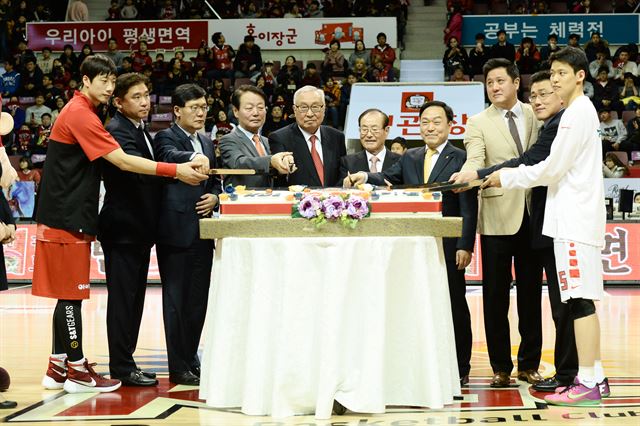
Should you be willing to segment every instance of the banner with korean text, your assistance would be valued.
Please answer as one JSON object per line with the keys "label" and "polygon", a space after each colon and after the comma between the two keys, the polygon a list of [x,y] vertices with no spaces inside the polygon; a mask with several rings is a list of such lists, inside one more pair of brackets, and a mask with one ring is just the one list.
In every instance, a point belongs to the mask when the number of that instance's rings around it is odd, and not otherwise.
{"label": "banner with korean text", "polygon": [[467,83],[356,83],[352,88],[349,107],[345,127],[346,139],[359,140],[358,117],[365,110],[371,108],[378,108],[389,116],[391,129],[387,139],[392,139],[399,136],[409,140],[420,140],[419,123],[419,110],[423,103],[432,100],[437,100],[445,102],[454,110],[454,122],[450,135],[450,140],[463,140],[465,132],[467,119],[480,112],[484,109],[484,85],[478,81]]}
{"label": "banner with korean text", "polygon": [[569,35],[578,34],[581,38],[581,45],[587,42],[593,32],[598,32],[611,44],[640,43],[640,14],[549,14],[545,15],[483,15],[465,16],[463,22],[462,43],[467,46],[475,45],[475,34],[484,33],[486,37],[486,44],[491,45],[495,43],[498,30],[504,29],[510,42],[517,46],[523,37],[531,37],[537,45],[545,45],[549,34],[556,34],[560,45],[567,44]]}
{"label": "banner with korean text", "polygon": [[27,32],[30,50],[38,51],[46,47],[56,51],[62,51],[65,45],[70,44],[76,51],[80,51],[85,43],[91,45],[95,52],[106,51],[109,38],[115,38],[118,42],[119,49],[125,52],[132,49],[136,50],[140,40],[146,40],[149,50],[172,49],[179,47],[186,50],[197,50],[203,41],[210,43],[207,21],[203,20],[173,21],[167,20],[159,21],[107,21],[85,22],[37,22],[27,23]]}
{"label": "banner with korean text", "polygon": [[243,19],[209,20],[209,33],[220,32],[225,36],[226,43],[237,49],[246,35],[254,35],[256,42],[263,50],[296,49],[321,49],[328,46],[334,38],[340,42],[342,50],[348,58],[347,51],[352,50],[357,40],[363,40],[367,48],[371,48],[377,44],[376,36],[380,32],[386,33],[387,43],[392,47],[397,48],[396,19],[387,17],[375,18],[367,18],[348,17],[344,18],[315,18],[293,19]]}

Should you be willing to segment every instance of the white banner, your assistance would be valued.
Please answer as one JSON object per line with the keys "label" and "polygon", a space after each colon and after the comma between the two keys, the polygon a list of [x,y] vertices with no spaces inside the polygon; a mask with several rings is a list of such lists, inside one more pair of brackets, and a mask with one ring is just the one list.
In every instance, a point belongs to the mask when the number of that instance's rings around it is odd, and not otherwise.
{"label": "white banner", "polygon": [[419,129],[419,109],[426,101],[437,100],[445,102],[454,110],[454,122],[449,138],[463,140],[468,118],[484,110],[484,88],[481,82],[471,82],[467,83],[356,83],[352,88],[348,113],[345,125],[345,132],[346,138],[359,140],[358,117],[365,110],[371,108],[377,108],[389,115],[391,129],[389,135],[389,140],[399,136],[409,140],[421,140]]}
{"label": "white banner", "polygon": [[235,49],[243,43],[245,35],[254,35],[256,44],[263,50],[306,49],[321,49],[328,46],[329,42],[334,39],[339,40],[344,54],[348,57],[347,51],[353,49],[355,41],[363,40],[368,50],[377,44],[376,36],[380,32],[384,32],[387,37],[387,43],[393,47],[397,47],[396,18],[383,17],[379,18],[366,18],[346,17],[342,18],[266,19],[261,18],[251,19],[239,19],[209,20],[209,33],[222,32],[227,43]]}

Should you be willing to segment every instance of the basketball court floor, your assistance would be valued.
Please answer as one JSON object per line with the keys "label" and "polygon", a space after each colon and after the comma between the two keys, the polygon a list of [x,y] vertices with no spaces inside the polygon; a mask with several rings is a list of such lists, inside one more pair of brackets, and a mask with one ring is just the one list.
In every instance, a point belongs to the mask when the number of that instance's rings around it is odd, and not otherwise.
{"label": "basketball court floor", "polygon": [[[282,419],[247,416],[234,409],[215,409],[207,407],[198,398],[198,388],[172,385],[168,380],[161,308],[161,293],[158,287],[149,287],[136,358],[139,367],[157,372],[160,379],[160,386],[150,388],[124,388],[109,394],[66,394],[62,391],[46,391],[40,385],[50,350],[52,311],[55,301],[31,296],[29,286],[24,286],[0,293],[0,365],[12,373],[10,390],[0,393],[0,398],[17,401],[18,408],[10,410],[0,410],[0,423],[52,425],[68,424],[109,425],[158,425],[283,426],[287,425],[308,426],[358,426],[373,425],[396,426],[442,424],[483,424],[487,423],[539,425],[640,425],[640,291],[638,287],[608,288],[606,298],[597,304],[601,319],[603,363],[611,385],[611,395],[598,407],[571,408],[546,406],[540,393],[532,391],[526,383],[513,380],[510,388],[492,389],[487,385],[491,374],[484,335],[480,287],[470,285],[467,295],[471,310],[474,335],[471,382],[456,403],[441,410],[432,410],[422,407],[389,407],[384,415],[348,413],[320,421],[311,416],[299,416]],[[108,372],[108,355],[105,324],[107,296],[104,286],[92,289],[92,298],[83,304],[84,332],[84,345],[89,361],[98,363],[96,371]],[[553,347],[554,331],[546,291],[543,300],[544,346],[540,371],[545,377],[553,374]],[[510,313],[514,361],[518,342],[514,292]]]}

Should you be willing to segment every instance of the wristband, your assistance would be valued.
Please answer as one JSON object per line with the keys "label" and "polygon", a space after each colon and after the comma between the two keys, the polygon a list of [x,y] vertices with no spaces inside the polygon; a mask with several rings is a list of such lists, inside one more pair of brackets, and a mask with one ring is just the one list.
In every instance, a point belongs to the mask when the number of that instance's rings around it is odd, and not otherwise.
{"label": "wristband", "polygon": [[177,175],[177,164],[175,163],[157,162],[156,171],[156,176],[170,177],[175,178]]}

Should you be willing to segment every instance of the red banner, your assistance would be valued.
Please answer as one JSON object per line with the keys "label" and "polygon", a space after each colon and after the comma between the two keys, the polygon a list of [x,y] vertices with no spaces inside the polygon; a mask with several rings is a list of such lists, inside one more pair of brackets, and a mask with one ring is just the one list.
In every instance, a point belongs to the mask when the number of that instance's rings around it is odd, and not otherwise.
{"label": "red banner", "polygon": [[[29,225],[18,225],[16,233],[16,238],[14,242],[4,246],[4,253],[7,272],[7,276],[9,280],[31,281],[33,274],[35,251],[36,225],[32,224]],[[105,280],[104,256],[99,241],[92,242],[91,259],[91,269],[90,278],[92,282]],[[155,248],[152,250],[148,276],[149,280],[160,280]]]}
{"label": "red banner", "polygon": [[182,48],[192,50],[198,49],[202,42],[208,43],[208,26],[207,21],[198,20],[192,21],[177,21],[163,20],[161,21],[117,21],[95,22],[69,22],[57,23],[41,22],[27,23],[27,32],[29,43],[29,48],[37,52],[46,46],[55,51],[62,51],[64,45],[68,44],[72,45],[75,51],[80,51],[84,44],[90,44],[95,52],[107,50],[108,39],[113,37],[118,41],[120,49],[126,53],[126,49],[137,49],[139,40],[146,40],[149,50]]}
{"label": "red banner", "polygon": [[[605,246],[602,251],[602,257],[604,277],[604,281],[621,282],[628,282],[631,284],[640,284],[640,224],[636,223],[608,223],[606,227]],[[479,235],[476,238],[474,253],[471,263],[467,269],[465,277],[469,281],[482,281],[482,269],[480,240]]]}

